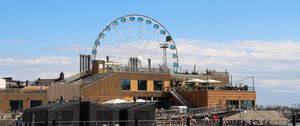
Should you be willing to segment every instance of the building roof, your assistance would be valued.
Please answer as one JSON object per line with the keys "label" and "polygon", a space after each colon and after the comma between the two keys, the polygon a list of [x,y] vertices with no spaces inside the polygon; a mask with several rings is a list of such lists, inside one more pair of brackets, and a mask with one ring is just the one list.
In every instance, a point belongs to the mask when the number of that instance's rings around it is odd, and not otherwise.
{"label": "building roof", "polygon": [[[129,109],[136,109],[152,105],[156,104],[153,102],[147,102],[143,103],[139,102],[135,103],[123,103],[112,105],[104,105],[96,103],[90,102],[89,101],[90,105],[94,105],[99,107],[103,107],[107,109],[118,111],[118,110]],[[77,105],[81,102],[77,101],[76,102],[72,102],[54,103],[47,104],[45,105],[39,106],[24,110],[24,112],[37,111],[42,110],[53,111],[69,107],[76,105]]]}
{"label": "building roof", "polygon": [[78,102],[70,102],[56,103],[52,103],[40,106],[34,107],[31,109],[35,110],[33,109],[38,110],[45,110],[52,111],[60,109],[69,107],[79,104],[79,100]]}
{"label": "building roof", "polygon": [[138,109],[139,108],[148,106],[156,104],[153,102],[137,102],[135,103],[123,103],[111,105],[110,107],[118,109]]}

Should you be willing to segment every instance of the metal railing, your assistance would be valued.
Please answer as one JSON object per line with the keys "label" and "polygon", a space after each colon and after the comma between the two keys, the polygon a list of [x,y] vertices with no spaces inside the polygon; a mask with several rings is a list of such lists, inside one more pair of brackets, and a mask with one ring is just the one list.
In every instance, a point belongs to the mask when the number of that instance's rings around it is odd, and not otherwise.
{"label": "metal railing", "polygon": [[21,122],[9,123],[11,125],[3,125],[6,126],[43,126],[52,126],[55,122],[55,126],[136,126],[134,125],[143,126],[155,126],[159,125],[160,122],[159,122],[155,120],[118,120],[114,121],[53,121],[35,122]]}
{"label": "metal railing", "polygon": [[197,86],[199,87],[195,86],[190,86],[184,85],[186,86],[177,87],[173,87],[177,90],[182,91],[190,91],[205,90],[221,90],[236,91],[255,91],[255,88],[253,87],[246,87],[248,88],[243,87],[229,86]]}
{"label": "metal railing", "polygon": [[193,107],[188,103],[190,102],[186,101],[187,100],[183,97],[182,97],[180,93],[179,93],[175,90],[170,90],[170,92],[175,98],[181,102],[181,104],[182,104],[188,107]]}
{"label": "metal railing", "polygon": [[142,68],[126,67],[121,67],[112,69],[110,69],[114,72],[131,72],[146,73],[170,73],[170,69],[160,68]]}
{"label": "metal railing", "polygon": [[95,82],[103,79],[109,77],[115,73],[112,72],[107,72],[109,73],[101,74],[96,74],[87,78],[83,79],[81,83],[81,86],[79,87],[85,87],[85,86],[93,84]]}
{"label": "metal railing", "polygon": [[12,94],[10,93],[22,94],[25,93],[23,94],[27,94],[42,93],[46,93],[46,90],[24,90],[21,88],[7,88],[5,89],[0,89],[0,93],[8,93]]}
{"label": "metal railing", "polygon": [[197,108],[192,108],[180,109],[162,110],[160,109],[156,110],[156,119],[161,119],[174,118],[178,118],[190,116],[197,117],[202,117],[207,115],[218,114],[228,112],[228,109],[220,107],[201,107]]}
{"label": "metal railing", "polygon": [[65,79],[66,84],[67,83],[70,83],[80,78],[88,73],[88,71],[83,71],[78,73],[77,73]]}

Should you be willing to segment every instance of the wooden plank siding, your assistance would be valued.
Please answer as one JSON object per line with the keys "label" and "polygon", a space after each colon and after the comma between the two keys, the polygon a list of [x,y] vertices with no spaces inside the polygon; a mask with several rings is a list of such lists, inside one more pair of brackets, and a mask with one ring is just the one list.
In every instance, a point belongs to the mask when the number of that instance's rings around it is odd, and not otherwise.
{"label": "wooden plank siding", "polygon": [[[170,86],[171,75],[170,74],[148,73],[140,73],[121,72],[113,74],[113,75],[98,81],[94,83],[80,89],[80,94],[83,100],[88,100],[97,102],[101,102],[117,98],[121,98],[121,99],[125,98],[140,97],[161,97],[164,95],[164,91],[167,91]],[[154,91],[153,88],[153,80],[160,80],[164,82],[163,89],[165,90],[161,91]],[[138,80],[147,80],[147,90],[145,91],[139,91],[138,88]],[[130,80],[131,86],[130,85],[130,90],[122,90],[121,84],[121,80]]]}
{"label": "wooden plank siding", "polygon": [[195,91],[180,91],[179,93],[194,107],[208,107],[221,106],[225,107],[226,105],[226,101],[230,100],[231,101],[237,101],[241,100],[241,101],[245,100],[252,101],[256,101],[256,92],[254,91],[240,91],[234,90],[236,91],[230,90],[207,90],[209,91],[202,90],[199,90]]}
{"label": "wooden plank siding", "polygon": [[19,91],[15,93],[11,92],[7,93],[0,93],[0,112],[10,112],[10,101],[13,100],[19,100],[23,101],[23,110],[29,108],[30,108],[30,101],[33,100],[38,100],[42,101],[42,104],[46,104],[47,102],[47,96],[46,92],[42,93],[33,93],[20,91],[19,93]]}
{"label": "wooden plank siding", "polygon": [[61,97],[62,96],[64,100],[68,101],[73,100],[78,100],[80,95],[79,92],[79,86],[81,85],[77,84],[56,84],[51,86],[50,86],[47,91],[47,97],[48,101],[55,101]]}

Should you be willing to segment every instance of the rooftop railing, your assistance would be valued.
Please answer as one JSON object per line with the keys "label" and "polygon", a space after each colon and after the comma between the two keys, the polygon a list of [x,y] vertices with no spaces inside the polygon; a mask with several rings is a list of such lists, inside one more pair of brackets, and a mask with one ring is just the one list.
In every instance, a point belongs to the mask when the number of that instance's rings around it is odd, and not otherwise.
{"label": "rooftop railing", "polygon": [[17,93],[18,94],[23,93],[27,94],[42,93],[46,93],[46,90],[27,90],[16,88],[8,88],[4,89],[0,89],[0,93]]}
{"label": "rooftop railing", "polygon": [[256,88],[247,86],[241,87],[235,86],[231,86],[227,85],[229,86],[198,86],[200,87],[192,86],[187,86],[175,87],[176,90],[183,91],[188,91],[203,90],[221,90],[236,91],[255,91],[255,89]]}
{"label": "rooftop railing", "polygon": [[116,72],[129,72],[144,73],[170,73],[170,69],[162,68],[142,68],[126,67],[121,67],[117,68],[111,69],[111,71]]}

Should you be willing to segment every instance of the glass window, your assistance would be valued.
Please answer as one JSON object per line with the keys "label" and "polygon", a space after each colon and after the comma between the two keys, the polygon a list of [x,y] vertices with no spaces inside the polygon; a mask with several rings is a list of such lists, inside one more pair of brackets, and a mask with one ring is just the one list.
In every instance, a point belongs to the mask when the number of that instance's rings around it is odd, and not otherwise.
{"label": "glass window", "polygon": [[23,109],[23,101],[21,100],[11,100],[10,103],[10,107],[11,111],[22,111]]}
{"label": "glass window", "polygon": [[147,80],[138,80],[138,90],[147,90]]}
{"label": "glass window", "polygon": [[162,91],[162,86],[163,88],[162,84],[163,86],[163,81],[159,81],[157,80],[153,82],[154,86],[154,91]]}
{"label": "glass window", "polygon": [[122,89],[123,90],[130,90],[130,80],[123,80],[121,81]]}

